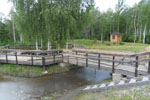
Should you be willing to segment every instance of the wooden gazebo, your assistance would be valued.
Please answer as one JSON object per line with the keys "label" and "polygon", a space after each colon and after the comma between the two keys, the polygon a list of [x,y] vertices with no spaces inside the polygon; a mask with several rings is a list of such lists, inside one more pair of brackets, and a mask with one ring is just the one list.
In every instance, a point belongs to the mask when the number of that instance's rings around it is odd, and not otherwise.
{"label": "wooden gazebo", "polygon": [[118,43],[122,42],[122,37],[121,33],[117,32],[115,32],[111,34],[110,37],[110,41],[113,43]]}

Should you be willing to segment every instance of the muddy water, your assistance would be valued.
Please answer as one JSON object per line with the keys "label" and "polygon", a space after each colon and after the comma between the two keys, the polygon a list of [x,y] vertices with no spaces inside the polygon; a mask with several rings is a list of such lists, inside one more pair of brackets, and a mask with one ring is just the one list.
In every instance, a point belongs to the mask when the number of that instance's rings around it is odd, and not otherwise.
{"label": "muddy water", "polygon": [[64,73],[60,74],[52,75],[48,75],[43,77],[35,78],[20,78],[16,77],[4,76],[0,75],[0,100],[37,100],[34,98],[39,98],[46,93],[50,93],[54,91],[58,91],[66,89],[72,89],[76,88],[90,84],[101,82],[106,79],[110,78],[110,76],[108,72],[101,71],[88,68],[82,68],[80,69],[79,69]]}

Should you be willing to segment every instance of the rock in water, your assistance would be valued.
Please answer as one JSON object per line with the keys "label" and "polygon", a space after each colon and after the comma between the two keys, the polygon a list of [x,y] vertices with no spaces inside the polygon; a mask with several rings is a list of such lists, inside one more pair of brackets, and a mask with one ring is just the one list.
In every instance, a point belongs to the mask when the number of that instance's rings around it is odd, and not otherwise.
{"label": "rock in water", "polygon": [[62,63],[60,63],[59,66],[62,67],[68,66],[68,64]]}
{"label": "rock in water", "polygon": [[48,74],[48,71],[44,71],[43,74]]}

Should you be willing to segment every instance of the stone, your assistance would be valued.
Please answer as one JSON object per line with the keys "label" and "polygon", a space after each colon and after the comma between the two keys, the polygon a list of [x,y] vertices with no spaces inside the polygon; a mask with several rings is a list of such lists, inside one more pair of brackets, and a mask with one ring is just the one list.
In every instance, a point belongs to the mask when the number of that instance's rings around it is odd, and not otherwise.
{"label": "stone", "polygon": [[60,63],[59,66],[62,67],[68,66],[68,64],[64,63]]}
{"label": "stone", "polygon": [[131,83],[135,83],[136,81],[136,79],[132,79],[128,82]]}
{"label": "stone", "polygon": [[121,74],[119,74],[113,73],[112,76],[113,81],[119,81],[123,78]]}
{"label": "stone", "polygon": [[148,81],[150,79],[148,77],[144,76],[143,75],[142,81]]}
{"label": "stone", "polygon": [[112,82],[107,86],[114,86],[115,84],[116,83]]}
{"label": "stone", "polygon": [[118,84],[118,85],[122,85],[125,84],[125,81],[121,80]]}
{"label": "stone", "polygon": [[100,84],[100,88],[106,87],[106,84],[102,84],[101,86]]}
{"label": "stone", "polygon": [[87,90],[91,88],[91,86],[87,86],[87,87],[82,90]]}
{"label": "stone", "polygon": [[48,71],[44,71],[43,74],[48,74]]}
{"label": "stone", "polygon": [[98,85],[95,85],[91,88],[93,89],[98,88]]}

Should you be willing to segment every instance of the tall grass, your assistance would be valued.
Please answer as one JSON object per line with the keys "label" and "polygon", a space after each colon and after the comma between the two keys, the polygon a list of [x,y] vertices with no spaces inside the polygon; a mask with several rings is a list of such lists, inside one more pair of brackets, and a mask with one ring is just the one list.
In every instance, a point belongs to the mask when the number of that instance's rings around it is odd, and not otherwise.
{"label": "tall grass", "polygon": [[[14,76],[30,77],[35,77],[44,75],[42,67],[36,66],[27,66],[21,65],[18,67],[17,65],[9,64],[0,64],[0,73]],[[47,66],[47,68],[48,74],[52,74],[64,72],[69,71],[71,69],[77,67],[75,66],[69,66],[61,67],[58,65],[53,65],[51,66]]]}

